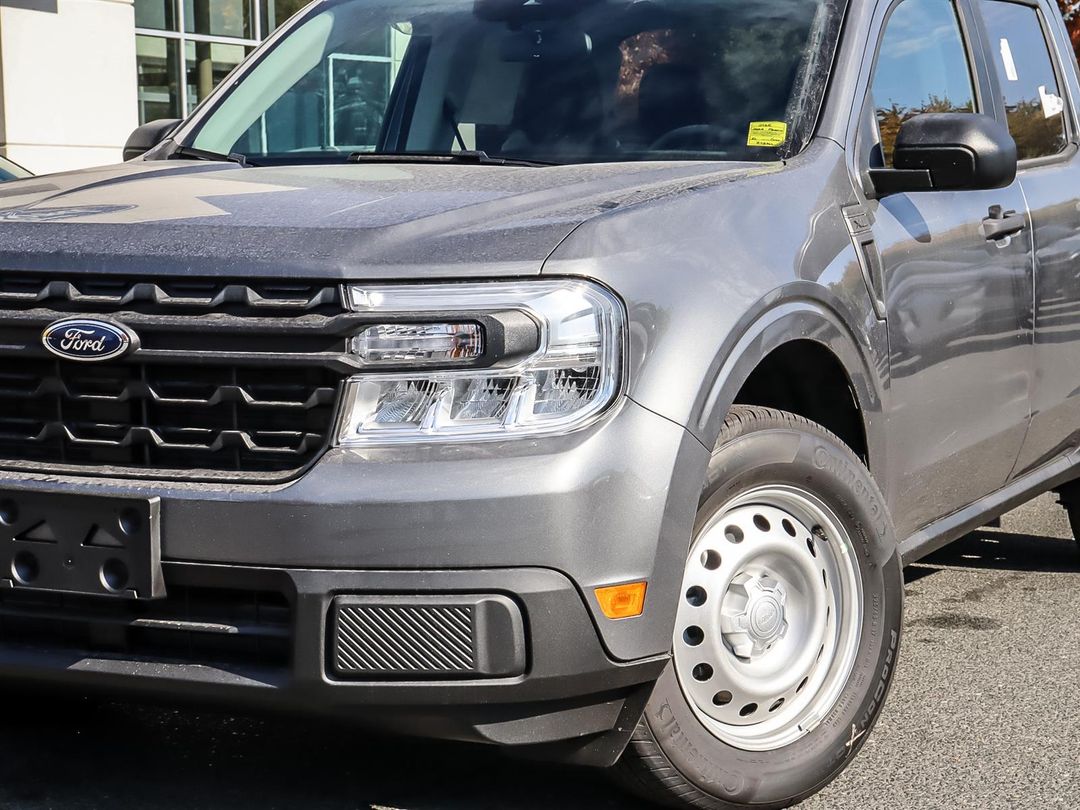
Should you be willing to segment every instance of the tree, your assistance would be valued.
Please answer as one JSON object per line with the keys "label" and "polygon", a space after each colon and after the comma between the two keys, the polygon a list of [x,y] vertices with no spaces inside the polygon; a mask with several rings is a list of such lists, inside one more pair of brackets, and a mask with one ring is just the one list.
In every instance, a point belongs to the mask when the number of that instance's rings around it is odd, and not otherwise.
{"label": "tree", "polygon": [[1080,2],[1073,2],[1070,0],[1058,0],[1058,4],[1068,29],[1071,40],[1078,56],[1080,56]]}

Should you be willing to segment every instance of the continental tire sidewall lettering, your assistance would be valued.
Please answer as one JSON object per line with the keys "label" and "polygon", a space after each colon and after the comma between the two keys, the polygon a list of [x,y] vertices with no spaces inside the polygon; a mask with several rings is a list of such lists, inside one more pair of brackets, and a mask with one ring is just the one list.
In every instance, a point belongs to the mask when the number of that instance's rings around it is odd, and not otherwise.
{"label": "continental tire sidewall lettering", "polygon": [[701,791],[697,806],[718,809],[730,803],[787,806],[814,793],[838,775],[864,744],[885,702],[896,667],[901,643],[903,586],[900,562],[885,499],[865,466],[835,437],[804,419],[758,407],[736,406],[712,455],[694,529],[706,526],[713,514],[740,493],[764,486],[783,485],[805,488],[829,505],[844,525],[855,545],[864,602],[861,634],[851,676],[833,707],[812,731],[785,747],[769,751],[745,751],[724,743],[705,726],[688,702],[671,666],[660,676],[644,718],[651,735],[673,770],[666,771],[664,790],[672,790],[670,774],[681,774],[688,792]]}

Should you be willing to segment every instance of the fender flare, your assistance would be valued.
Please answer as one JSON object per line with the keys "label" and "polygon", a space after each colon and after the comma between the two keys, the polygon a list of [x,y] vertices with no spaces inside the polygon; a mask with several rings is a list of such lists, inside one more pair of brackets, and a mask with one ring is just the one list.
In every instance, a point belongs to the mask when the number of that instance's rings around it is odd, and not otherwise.
{"label": "fender flare", "polygon": [[[882,381],[887,378],[888,369],[876,369],[873,350],[868,339],[859,341],[842,313],[844,308],[838,302],[823,300],[824,287],[807,282],[798,282],[778,291],[747,316],[725,343],[701,392],[688,427],[707,447],[714,447],[722,425],[739,392],[755,369],[777,348],[796,341],[810,341],[820,344],[834,356],[843,368],[854,393],[872,458],[880,462],[883,447],[880,428],[882,424]],[[887,362],[886,356],[877,362]]]}

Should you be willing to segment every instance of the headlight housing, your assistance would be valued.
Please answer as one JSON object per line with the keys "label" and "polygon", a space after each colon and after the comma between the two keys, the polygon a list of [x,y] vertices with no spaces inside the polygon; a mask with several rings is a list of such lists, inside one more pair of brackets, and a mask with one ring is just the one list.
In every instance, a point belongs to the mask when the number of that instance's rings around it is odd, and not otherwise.
{"label": "headlight housing", "polygon": [[[338,443],[343,446],[365,446],[404,443],[457,441],[560,434],[589,425],[614,402],[622,387],[626,319],[622,303],[604,287],[581,280],[540,280],[536,281],[415,285],[353,285],[345,288],[347,306],[371,319],[348,344],[364,371],[347,380]],[[392,372],[383,366],[396,360]]]}

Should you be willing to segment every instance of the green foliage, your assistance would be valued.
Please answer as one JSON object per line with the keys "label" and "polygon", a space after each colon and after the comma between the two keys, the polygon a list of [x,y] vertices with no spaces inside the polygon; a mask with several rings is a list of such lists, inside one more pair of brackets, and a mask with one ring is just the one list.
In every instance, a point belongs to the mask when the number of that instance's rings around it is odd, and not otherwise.
{"label": "green foliage", "polygon": [[1018,156],[1021,160],[1055,154],[1061,151],[1065,145],[1065,136],[1061,114],[1047,118],[1040,101],[1025,101],[1009,107],[1007,111],[1009,128],[1017,144]]}
{"label": "green foliage", "polygon": [[1078,56],[1080,56],[1080,2],[1073,2],[1070,0],[1058,0],[1058,5],[1061,11],[1070,35],[1071,40]]}
{"label": "green foliage", "polygon": [[877,110],[883,155],[887,166],[892,165],[896,139],[902,124],[918,115],[929,113],[943,113],[952,112],[971,113],[975,109],[970,101],[962,105],[957,105],[949,99],[932,95],[917,108],[902,107],[894,101],[890,108],[881,108]]}

